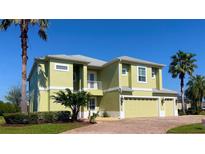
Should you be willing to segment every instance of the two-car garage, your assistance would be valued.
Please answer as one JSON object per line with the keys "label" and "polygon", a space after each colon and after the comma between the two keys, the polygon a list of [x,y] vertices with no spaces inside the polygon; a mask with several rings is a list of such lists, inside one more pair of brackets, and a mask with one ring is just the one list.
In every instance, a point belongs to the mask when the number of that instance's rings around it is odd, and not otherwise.
{"label": "two-car garage", "polygon": [[144,117],[150,117],[169,116],[174,116],[175,114],[175,99],[173,98],[169,98],[153,97],[145,98],[147,97],[142,98],[138,97],[125,97],[123,101],[123,106],[125,118]]}

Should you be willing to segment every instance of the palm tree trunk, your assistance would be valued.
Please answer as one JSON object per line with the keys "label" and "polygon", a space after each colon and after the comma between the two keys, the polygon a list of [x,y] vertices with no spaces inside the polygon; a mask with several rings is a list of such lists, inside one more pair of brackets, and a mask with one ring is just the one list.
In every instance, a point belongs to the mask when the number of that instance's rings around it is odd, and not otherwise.
{"label": "palm tree trunk", "polygon": [[28,20],[26,19],[22,19],[21,22],[20,26],[21,32],[21,37],[20,35],[21,40],[22,54],[22,88],[21,105],[21,112],[25,113],[27,112],[27,108],[26,91],[26,84],[27,76],[26,72],[27,60],[27,48],[28,48],[27,44],[28,34],[27,36],[28,30]]}
{"label": "palm tree trunk", "polygon": [[182,76],[180,85],[181,87],[181,93],[182,107],[183,112],[185,115],[186,112],[184,98],[184,76],[183,78]]}

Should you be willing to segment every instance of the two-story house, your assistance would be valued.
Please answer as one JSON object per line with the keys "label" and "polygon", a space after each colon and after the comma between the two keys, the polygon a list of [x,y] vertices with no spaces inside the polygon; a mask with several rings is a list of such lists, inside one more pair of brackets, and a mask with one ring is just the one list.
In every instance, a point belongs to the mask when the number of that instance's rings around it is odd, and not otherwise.
{"label": "two-story house", "polygon": [[146,117],[169,116],[178,116],[177,103],[176,105],[177,92],[163,88],[162,83],[162,69],[164,65],[134,58],[126,56],[118,57],[108,62],[93,58],[81,55],[49,55],[44,57],[36,58],[28,78],[29,83],[30,105],[30,112],[56,111],[69,110],[69,109],[57,103],[54,103],[50,96],[55,94],[55,92],[68,88],[74,91],[83,90],[88,91],[92,97],[90,99],[88,106],[81,109],[79,116],[82,118],[88,117],[89,113],[100,111],[101,116],[105,111],[109,116],[122,118],[137,117]]}

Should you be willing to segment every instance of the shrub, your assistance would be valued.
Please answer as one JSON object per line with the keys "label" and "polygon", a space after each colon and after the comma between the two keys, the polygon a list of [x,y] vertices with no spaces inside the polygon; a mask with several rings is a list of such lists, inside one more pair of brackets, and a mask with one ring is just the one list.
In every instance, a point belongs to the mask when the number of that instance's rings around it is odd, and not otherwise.
{"label": "shrub", "polygon": [[93,113],[91,117],[90,115],[90,120],[89,118],[90,123],[95,124],[96,123],[96,119],[99,115],[99,112],[95,113]]}
{"label": "shrub", "polygon": [[69,122],[71,119],[70,120],[71,116],[71,112],[69,111],[59,111],[61,112],[57,112],[56,117],[57,115],[57,121],[65,122]]}
{"label": "shrub", "polygon": [[37,113],[31,113],[27,116],[29,116],[29,124],[38,124],[39,122],[39,118]]}
{"label": "shrub", "polygon": [[5,120],[7,124],[28,124],[29,122],[29,116],[27,114],[17,113],[13,113],[9,114],[5,114],[3,115]]}
{"label": "shrub", "polygon": [[187,115],[183,113],[183,110],[178,109],[178,115],[180,116]]}
{"label": "shrub", "polygon": [[52,123],[57,121],[56,113],[58,112],[39,112],[37,113],[38,117],[38,123]]}
{"label": "shrub", "polygon": [[3,116],[4,113],[14,113],[19,112],[19,108],[15,105],[10,103],[3,103],[1,100],[0,103],[0,116]]}
{"label": "shrub", "polygon": [[63,122],[69,122],[71,118],[71,116],[70,111],[61,111],[57,112],[45,112],[33,113],[27,114],[19,113],[7,114],[3,114],[4,117],[7,124],[31,124],[46,123]]}
{"label": "shrub", "polygon": [[103,113],[103,117],[110,117],[108,113],[105,111]]}
{"label": "shrub", "polygon": [[44,122],[47,123],[51,123],[56,121],[55,118],[55,113],[53,112],[45,112],[44,115]]}
{"label": "shrub", "polygon": [[200,110],[199,115],[205,115],[205,111],[203,111],[205,110],[201,111]]}

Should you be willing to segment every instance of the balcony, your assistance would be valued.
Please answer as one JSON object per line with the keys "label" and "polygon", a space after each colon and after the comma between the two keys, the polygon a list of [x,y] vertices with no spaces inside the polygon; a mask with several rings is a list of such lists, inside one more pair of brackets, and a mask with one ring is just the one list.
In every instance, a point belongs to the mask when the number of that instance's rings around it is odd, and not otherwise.
{"label": "balcony", "polygon": [[89,81],[88,79],[87,83],[88,85],[88,89],[97,90],[102,90],[102,82],[100,81]]}

